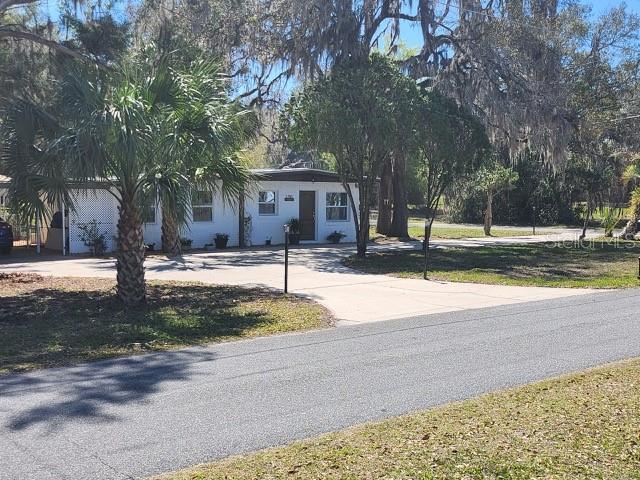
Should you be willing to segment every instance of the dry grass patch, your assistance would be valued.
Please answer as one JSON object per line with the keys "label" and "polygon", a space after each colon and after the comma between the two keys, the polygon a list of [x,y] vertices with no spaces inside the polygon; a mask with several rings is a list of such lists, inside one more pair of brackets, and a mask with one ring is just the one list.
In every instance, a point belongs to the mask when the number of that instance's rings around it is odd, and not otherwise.
{"label": "dry grass patch", "polygon": [[333,322],[328,311],[314,302],[261,289],[174,282],[148,282],[148,303],[140,308],[126,310],[114,295],[114,281],[100,278],[56,278],[27,274],[0,274],[0,373],[72,364],[77,362],[235,339],[326,327]]}
{"label": "dry grass patch", "polygon": [[245,479],[521,479],[640,479],[640,360],[633,360],[484,396],[381,422],[368,424],[317,438],[230,459],[163,476],[164,480]]}

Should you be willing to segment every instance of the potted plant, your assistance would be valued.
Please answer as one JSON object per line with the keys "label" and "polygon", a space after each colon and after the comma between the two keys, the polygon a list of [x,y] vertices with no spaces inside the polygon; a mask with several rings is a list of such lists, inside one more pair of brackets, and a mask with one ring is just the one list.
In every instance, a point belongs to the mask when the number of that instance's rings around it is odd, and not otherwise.
{"label": "potted plant", "polygon": [[292,245],[299,245],[300,241],[300,220],[297,218],[292,218],[288,221],[289,231],[289,243]]}
{"label": "potted plant", "polygon": [[227,246],[229,238],[229,235],[225,233],[216,233],[214,239],[215,244],[217,249],[225,249]]}
{"label": "potted plant", "polygon": [[145,244],[145,250],[148,252],[154,252],[155,250],[155,243],[147,243],[149,244]]}
{"label": "potted plant", "polygon": [[272,236],[271,238],[270,236],[266,238],[265,243],[266,246],[270,246],[272,243]]}
{"label": "potted plant", "polygon": [[327,236],[327,240],[334,244],[339,244],[341,240],[347,235],[343,233],[338,231],[333,232]]}
{"label": "potted plant", "polygon": [[188,250],[191,248],[192,244],[192,239],[185,238],[181,238],[180,240],[181,244],[183,250]]}

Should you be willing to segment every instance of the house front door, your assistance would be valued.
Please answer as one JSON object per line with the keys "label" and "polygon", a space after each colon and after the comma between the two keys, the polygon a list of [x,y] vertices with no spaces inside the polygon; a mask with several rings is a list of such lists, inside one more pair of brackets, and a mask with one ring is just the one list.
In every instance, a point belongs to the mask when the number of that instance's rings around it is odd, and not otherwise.
{"label": "house front door", "polygon": [[315,191],[299,191],[299,209],[300,231],[300,240],[316,240],[316,204]]}

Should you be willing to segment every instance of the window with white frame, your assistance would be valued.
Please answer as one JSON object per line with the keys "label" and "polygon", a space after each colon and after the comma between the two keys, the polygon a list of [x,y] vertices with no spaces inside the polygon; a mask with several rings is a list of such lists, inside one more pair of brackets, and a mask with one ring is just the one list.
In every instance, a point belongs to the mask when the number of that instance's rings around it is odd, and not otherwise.
{"label": "window with white frame", "polygon": [[259,194],[258,204],[259,210],[259,215],[276,215],[277,195],[275,191],[260,191]]}
{"label": "window with white frame", "polygon": [[213,195],[211,191],[196,191],[193,196],[192,201],[192,214],[193,222],[212,222],[213,218]]}
{"label": "window with white frame", "polygon": [[149,199],[145,199],[145,205],[143,205],[142,214],[143,223],[148,224],[156,224],[157,202],[157,198],[155,194],[152,194]]}
{"label": "window with white frame", "polygon": [[328,192],[326,195],[326,217],[327,221],[344,221],[348,220],[348,208],[347,193],[341,192]]}

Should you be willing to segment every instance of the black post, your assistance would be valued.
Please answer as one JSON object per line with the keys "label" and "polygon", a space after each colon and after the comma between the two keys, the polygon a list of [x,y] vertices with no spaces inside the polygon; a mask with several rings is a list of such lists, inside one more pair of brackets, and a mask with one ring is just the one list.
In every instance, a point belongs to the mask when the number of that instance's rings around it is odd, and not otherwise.
{"label": "black post", "polygon": [[640,281],[640,257],[638,257],[638,278]]}
{"label": "black post", "polygon": [[536,207],[534,204],[533,209],[533,234],[535,237],[536,233]]}
{"label": "black post", "polygon": [[288,292],[288,257],[289,237],[289,233],[288,228],[285,232],[285,268],[284,289],[284,293],[287,294]]}

